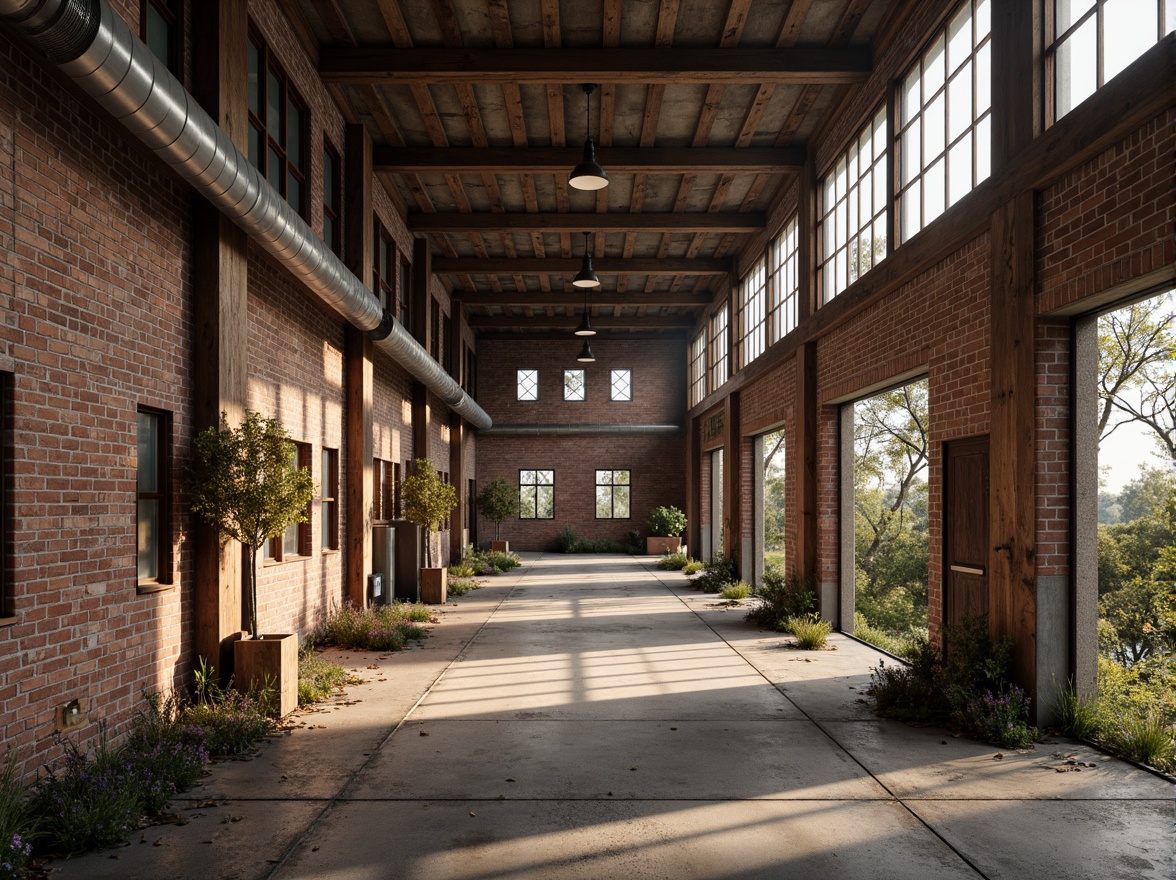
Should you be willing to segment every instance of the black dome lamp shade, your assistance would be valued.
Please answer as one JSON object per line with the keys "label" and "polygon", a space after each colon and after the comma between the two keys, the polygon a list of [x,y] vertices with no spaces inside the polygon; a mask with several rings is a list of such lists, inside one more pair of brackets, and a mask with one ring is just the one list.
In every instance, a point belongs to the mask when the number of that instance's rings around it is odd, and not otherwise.
{"label": "black dome lamp shade", "polygon": [[572,171],[569,178],[569,185],[574,188],[587,191],[596,191],[609,185],[609,179],[607,173],[597,162],[595,156],[595,149],[590,132],[590,95],[596,88],[596,84],[581,84],[586,96],[586,136],[582,161]]}
{"label": "black dome lamp shade", "polygon": [[577,359],[578,362],[585,363],[591,363],[596,361],[595,357],[591,349],[589,339],[585,337],[582,349]]}
{"label": "black dome lamp shade", "polygon": [[589,247],[589,238],[590,232],[583,232],[585,240],[584,252],[581,269],[573,279],[572,283],[574,287],[586,289],[597,288],[602,284],[593,269]]}

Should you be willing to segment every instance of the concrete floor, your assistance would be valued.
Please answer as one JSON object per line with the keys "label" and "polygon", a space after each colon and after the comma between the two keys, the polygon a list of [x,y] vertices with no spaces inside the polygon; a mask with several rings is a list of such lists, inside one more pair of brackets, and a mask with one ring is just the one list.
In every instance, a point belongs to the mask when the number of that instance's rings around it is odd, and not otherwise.
{"label": "concrete floor", "polygon": [[[1173,785],[1079,744],[1053,738],[1027,753],[1008,753],[934,729],[879,720],[864,694],[878,652],[838,635],[826,652],[800,652],[783,636],[757,631],[744,621],[742,611],[686,588],[683,575],[656,571],[653,559],[528,554],[523,567],[445,608],[442,621],[422,647],[394,655],[346,653],[343,661],[367,680],[331,705],[294,719],[292,728],[264,743],[253,760],[221,762],[203,784],[175,805],[187,824],[152,827],[126,847],[53,864],[61,878],[280,878],[478,880],[765,878],[1176,878]],[[1096,765],[1074,773],[1068,759]]]}

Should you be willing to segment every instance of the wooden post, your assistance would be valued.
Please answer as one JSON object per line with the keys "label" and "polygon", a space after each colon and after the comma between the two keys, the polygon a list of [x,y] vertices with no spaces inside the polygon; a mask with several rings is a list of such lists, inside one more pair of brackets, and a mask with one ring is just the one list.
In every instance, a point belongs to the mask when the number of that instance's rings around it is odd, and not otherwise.
{"label": "wooden post", "polygon": [[1041,105],[1040,78],[1034,74],[1038,68],[1038,49],[1041,45],[1039,4],[1016,0],[994,0],[992,7],[992,70],[1001,72],[992,79],[992,171],[994,179],[1004,170],[1019,152],[1030,144],[1041,128],[1040,110]]}
{"label": "wooden post", "polygon": [[1014,640],[1013,673],[1031,696],[1036,696],[1036,577],[1035,466],[1034,257],[1034,197],[1032,191],[1021,193],[991,216],[991,396],[990,497],[990,628],[994,636],[1012,636]]}
{"label": "wooden post", "polygon": [[[247,324],[248,246],[247,235],[201,198],[194,205],[194,362],[201,366],[194,374],[194,431],[219,424],[222,412],[233,427],[243,422],[247,391]],[[193,84],[196,97],[240,149],[247,150],[247,43],[248,18],[245,0],[210,0],[194,22]],[[196,650],[198,655],[217,668],[223,679],[232,671],[233,644],[242,629],[242,568],[240,546],[233,542],[222,543],[216,530],[194,517]]]}
{"label": "wooden post", "polygon": [[457,490],[458,504],[451,517],[449,559],[459,559],[464,548],[464,526],[468,497],[464,468],[465,422],[458,413],[450,413],[450,437],[449,460],[450,483]]}
{"label": "wooden post", "polygon": [[[431,252],[427,239],[415,238],[413,244],[411,305],[413,316],[413,334],[418,343],[427,350],[429,342],[431,311]],[[429,458],[428,440],[431,414],[428,402],[428,390],[423,384],[413,381],[412,392],[413,458]]]}
{"label": "wooden post", "polygon": [[693,548],[693,553],[701,555],[700,498],[700,474],[699,421],[696,417],[687,420],[686,431],[686,484],[685,511],[688,522],[686,536],[687,549]]}
{"label": "wooden post", "polygon": [[[373,459],[374,455],[373,425],[374,383],[372,343],[365,332],[348,325],[345,340],[346,505],[345,592],[351,602],[362,609],[367,603],[366,577],[372,570]],[[376,287],[373,276],[372,173],[372,146],[370,138],[362,125],[352,124],[346,128],[344,171],[345,216],[344,221],[344,263],[371,291]]]}
{"label": "wooden post", "polygon": [[[738,391],[731,391],[724,400],[723,412],[724,422],[724,445],[725,453],[723,483],[724,520],[723,527],[724,538],[722,551],[727,557],[741,556],[742,534],[742,501],[741,497],[743,462],[740,428],[740,404]],[[745,561],[739,557],[737,568],[740,578],[744,569]]]}

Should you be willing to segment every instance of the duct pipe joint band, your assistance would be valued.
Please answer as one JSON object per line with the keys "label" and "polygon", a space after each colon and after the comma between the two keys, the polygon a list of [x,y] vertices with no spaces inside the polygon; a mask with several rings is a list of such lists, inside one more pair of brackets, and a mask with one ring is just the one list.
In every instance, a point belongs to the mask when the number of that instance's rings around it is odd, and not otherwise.
{"label": "duct pipe joint band", "polygon": [[31,2],[17,11],[8,13],[4,16],[30,39],[36,39],[39,48],[52,63],[62,64],[75,60],[83,54],[93,42],[101,23],[101,0],[40,0],[40,2]]}
{"label": "duct pipe joint band", "polygon": [[367,331],[368,338],[372,341],[378,341],[386,338],[391,334],[394,324],[394,317],[388,310],[384,310],[381,319],[380,323],[377,327]]}

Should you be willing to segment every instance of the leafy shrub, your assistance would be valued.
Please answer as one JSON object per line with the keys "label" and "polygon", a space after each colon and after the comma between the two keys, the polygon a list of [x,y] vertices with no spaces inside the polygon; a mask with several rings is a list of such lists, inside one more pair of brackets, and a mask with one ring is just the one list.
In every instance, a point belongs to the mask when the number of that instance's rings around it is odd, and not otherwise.
{"label": "leafy shrub", "polygon": [[300,706],[312,704],[324,700],[347,685],[359,682],[342,665],[334,661],[328,660],[315,652],[313,640],[308,639],[299,652],[298,702]]}
{"label": "leafy shrub", "polygon": [[762,585],[755,591],[755,595],[763,601],[747,612],[747,619],[754,624],[775,629],[783,629],[784,622],[791,618],[799,618],[813,613],[816,608],[816,594],[811,577],[803,579],[794,576],[786,577],[781,570],[773,566],[765,568]]}
{"label": "leafy shrub", "polygon": [[583,536],[576,535],[570,526],[565,526],[557,535],[555,541],[555,549],[559,552],[571,554],[576,553],[628,553],[633,552],[630,548],[611,539],[605,538],[593,540]]}
{"label": "leafy shrub", "polygon": [[652,534],[658,537],[677,537],[682,535],[687,525],[687,517],[682,511],[673,506],[661,506],[652,511],[648,520],[648,525]]}
{"label": "leafy shrub", "polygon": [[448,566],[448,578],[453,579],[471,578],[480,572],[475,570],[474,566],[468,555],[459,562]]}
{"label": "leafy shrub", "polygon": [[500,574],[518,567],[522,563],[517,553],[498,551],[479,551],[469,548],[459,565],[450,566],[449,572],[451,576],[462,578],[469,578],[481,575],[490,576]]}
{"label": "leafy shrub", "polygon": [[472,590],[480,589],[481,584],[472,578],[464,577],[449,579],[447,588],[450,595],[461,597]]}
{"label": "leafy shrub", "polygon": [[910,634],[896,634],[874,627],[859,611],[855,611],[853,635],[858,638],[894,655],[905,658],[914,650],[914,638],[920,633]]}
{"label": "leafy shrub", "polygon": [[704,570],[706,564],[698,560],[690,560],[682,569],[683,573],[687,575],[692,575]]}
{"label": "leafy shrub", "polygon": [[684,552],[678,551],[673,553],[665,554],[661,557],[657,564],[658,569],[669,571],[678,571],[683,570],[690,561],[688,556]]}
{"label": "leafy shrub", "polygon": [[0,880],[14,880],[27,864],[32,851],[35,820],[24,788],[17,774],[15,754],[9,753],[6,763],[0,770]]}
{"label": "leafy shrub", "polygon": [[264,703],[252,696],[230,688],[222,692],[218,690],[210,700],[186,705],[181,712],[181,719],[188,724],[198,726],[204,730],[206,747],[210,755],[221,756],[241,754],[272,730],[273,722]]}
{"label": "leafy shrub", "polygon": [[958,711],[958,719],[963,727],[975,736],[997,746],[1013,749],[1028,749],[1036,738],[1037,730],[1026,723],[1029,707],[1029,699],[1020,687],[1010,684],[997,693],[986,689],[983,694],[967,701]]}
{"label": "leafy shrub", "polygon": [[[518,567],[521,563],[520,557],[516,553],[497,551],[493,551],[483,555],[483,568],[481,574],[498,574],[506,572]],[[491,571],[485,571],[487,566]]]}
{"label": "leafy shrub", "polygon": [[361,650],[393,651],[402,649],[408,640],[424,638],[426,632],[414,623],[431,622],[432,615],[428,607],[420,603],[394,602],[387,605],[374,605],[362,610],[349,603],[332,608],[315,631],[313,639],[317,643]]}
{"label": "leafy shrub", "polygon": [[1122,719],[1118,736],[1116,740],[1117,750],[1132,760],[1162,769],[1171,770],[1176,764],[1176,746],[1171,728],[1163,718],[1157,715],[1146,715],[1142,716],[1129,716]]}
{"label": "leafy shrub", "polygon": [[209,758],[206,733],[202,727],[183,721],[179,702],[175,696],[148,693],[144,695],[146,706],[136,713],[131,732],[124,747],[124,753],[138,780],[144,811],[154,814],[163,811],[176,793],[190,789],[200,777]]}
{"label": "leafy shrub", "polygon": [[720,554],[712,558],[710,562],[706,563],[701,573],[691,581],[691,586],[706,593],[719,593],[723,587],[736,581],[737,577],[736,569],[737,567],[734,558],[725,556]]}
{"label": "leafy shrub", "polygon": [[720,595],[723,599],[735,601],[748,598],[752,592],[752,588],[742,580],[725,586],[720,591]]}
{"label": "leafy shrub", "polygon": [[92,849],[122,843],[137,826],[144,809],[139,782],[133,768],[121,751],[108,747],[103,727],[93,759],[88,758],[71,742],[65,741],[65,768],[51,772],[38,783],[33,792],[32,808],[49,851],[70,855]]}
{"label": "leafy shrub", "polygon": [[785,629],[796,635],[798,647],[805,650],[819,650],[825,648],[828,636],[832,631],[832,624],[813,615],[788,618],[785,624]]}

